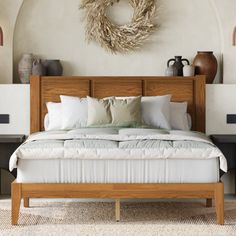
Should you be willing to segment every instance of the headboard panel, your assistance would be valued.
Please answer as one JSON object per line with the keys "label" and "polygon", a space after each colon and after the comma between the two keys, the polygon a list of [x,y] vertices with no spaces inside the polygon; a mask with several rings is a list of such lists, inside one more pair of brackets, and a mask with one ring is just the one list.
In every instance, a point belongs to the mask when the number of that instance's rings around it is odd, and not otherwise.
{"label": "headboard panel", "polygon": [[193,130],[205,132],[205,76],[187,77],[88,77],[90,76],[82,77],[66,77],[62,76],[58,77],[43,77],[33,76],[30,81],[31,95],[31,116],[30,121],[31,133],[44,130],[43,125],[44,116],[47,112],[46,106],[46,102],[52,101],[53,102],[59,102],[60,100],[59,95],[67,95],[84,97],[88,95],[94,97],[123,96],[136,96],[140,95],[147,96],[155,96],[159,95],[172,94],[172,101],[180,102],[187,101],[188,103],[188,111],[191,115],[192,118]]}

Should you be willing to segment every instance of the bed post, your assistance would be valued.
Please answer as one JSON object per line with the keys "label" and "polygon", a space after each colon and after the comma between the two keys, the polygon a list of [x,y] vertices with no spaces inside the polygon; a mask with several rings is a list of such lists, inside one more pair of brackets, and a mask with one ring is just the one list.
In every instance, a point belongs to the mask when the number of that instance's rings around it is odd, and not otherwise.
{"label": "bed post", "polygon": [[22,192],[21,185],[21,184],[14,181],[11,185],[11,193],[12,209],[12,218],[11,216],[12,221],[12,225],[17,225],[18,223],[19,213],[21,201],[22,195],[21,190]]}
{"label": "bed post", "polygon": [[[194,90],[195,108],[195,115],[196,127],[194,127],[196,131],[199,131],[205,133],[205,120],[206,122],[205,113],[205,81],[206,77],[204,76],[196,76],[194,80]],[[202,92],[199,92],[200,91]]]}
{"label": "bed post", "polygon": [[221,181],[220,183],[217,183],[215,187],[215,205],[217,217],[217,222],[218,224],[223,225],[224,223],[224,185]]}
{"label": "bed post", "polygon": [[24,206],[25,208],[29,208],[29,198],[28,197],[24,197]]}
{"label": "bed post", "polygon": [[116,221],[119,222],[120,220],[120,199],[116,199],[115,204],[115,209]]}
{"label": "bed post", "polygon": [[41,77],[39,76],[31,76],[30,81],[30,133],[39,132],[41,129],[41,88]]}

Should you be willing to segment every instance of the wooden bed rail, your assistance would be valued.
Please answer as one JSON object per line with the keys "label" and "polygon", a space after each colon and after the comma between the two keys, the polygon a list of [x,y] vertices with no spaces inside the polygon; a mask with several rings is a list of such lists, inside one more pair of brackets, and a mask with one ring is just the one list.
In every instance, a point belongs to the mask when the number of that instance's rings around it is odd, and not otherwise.
{"label": "wooden bed rail", "polygon": [[16,181],[12,183],[12,225],[18,225],[19,212],[21,200],[23,197],[25,207],[29,207],[29,199],[32,198],[100,198],[105,199],[107,198],[116,200],[116,209],[115,213],[117,222],[120,220],[120,199],[134,199],[149,198],[153,199],[162,198],[203,198],[207,199],[207,207],[211,207],[212,199],[215,199],[215,204],[218,224],[224,224],[224,188],[223,183],[195,184],[39,184],[41,183],[33,184],[29,184],[17,183]]}

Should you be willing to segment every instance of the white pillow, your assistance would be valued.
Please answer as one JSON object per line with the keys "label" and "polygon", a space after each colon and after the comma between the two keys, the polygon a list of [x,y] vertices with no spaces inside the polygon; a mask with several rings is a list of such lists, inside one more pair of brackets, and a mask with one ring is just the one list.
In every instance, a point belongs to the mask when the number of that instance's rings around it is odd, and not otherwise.
{"label": "white pillow", "polygon": [[85,127],[87,124],[88,111],[87,100],[86,98],[82,98],[70,96],[66,96],[62,95],[59,97],[61,98],[62,108],[62,115],[61,113],[62,119],[62,129],[72,129],[76,128]]}
{"label": "white pillow", "polygon": [[141,107],[142,109],[142,118],[144,123],[151,126],[159,128],[167,129],[171,129],[170,120],[170,103],[171,95],[166,95],[162,96],[146,96],[142,97]]}
{"label": "white pillow", "polygon": [[48,130],[49,124],[49,114],[47,113],[44,118],[44,129],[47,130]]}
{"label": "white pillow", "polygon": [[62,122],[61,121],[62,107],[61,103],[47,102],[46,104],[48,112],[48,125],[45,126],[45,130],[47,131],[52,130],[58,130],[62,129],[62,125],[61,127]]}
{"label": "white pillow", "polygon": [[181,130],[190,130],[191,128],[191,122],[189,122],[189,118],[187,112],[187,102],[171,102],[170,105],[170,119],[171,127],[172,129]]}

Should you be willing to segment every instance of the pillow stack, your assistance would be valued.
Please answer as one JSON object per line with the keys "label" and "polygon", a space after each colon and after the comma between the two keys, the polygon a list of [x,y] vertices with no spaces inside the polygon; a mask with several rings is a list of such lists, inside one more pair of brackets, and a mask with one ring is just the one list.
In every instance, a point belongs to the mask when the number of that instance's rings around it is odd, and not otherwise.
{"label": "pillow stack", "polygon": [[142,97],[141,96],[135,97],[112,97],[100,99],[90,97],[84,98],[60,95],[61,103],[48,102],[47,104],[48,113],[45,117],[45,130],[66,130],[75,129],[83,127],[139,127],[146,125],[153,128],[168,129],[174,129],[189,130],[190,128],[187,111],[187,103],[170,103],[171,95]]}
{"label": "pillow stack", "polygon": [[141,112],[141,97],[129,98],[120,100],[115,98],[107,99],[99,99],[87,97],[88,105],[88,117],[87,126],[102,126],[129,127],[134,127],[142,125]]}

